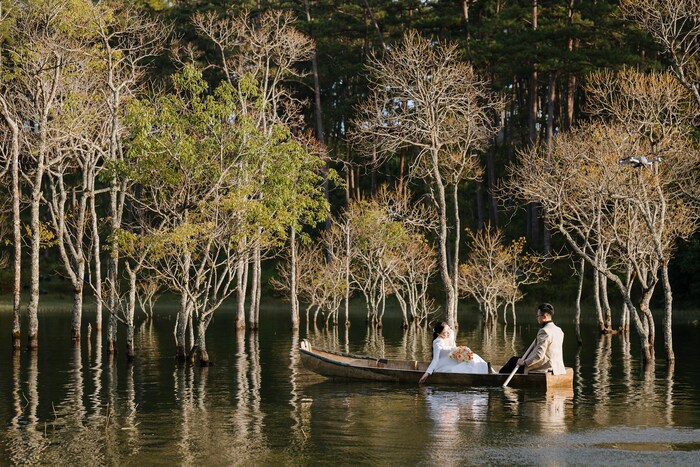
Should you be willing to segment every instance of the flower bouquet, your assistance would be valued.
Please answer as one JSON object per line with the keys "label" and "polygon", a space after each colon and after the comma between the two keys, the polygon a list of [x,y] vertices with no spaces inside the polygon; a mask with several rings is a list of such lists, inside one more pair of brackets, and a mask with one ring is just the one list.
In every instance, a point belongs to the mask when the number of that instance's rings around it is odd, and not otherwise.
{"label": "flower bouquet", "polygon": [[473,352],[469,347],[465,346],[458,346],[453,348],[450,353],[450,357],[458,362],[467,362],[473,360]]}

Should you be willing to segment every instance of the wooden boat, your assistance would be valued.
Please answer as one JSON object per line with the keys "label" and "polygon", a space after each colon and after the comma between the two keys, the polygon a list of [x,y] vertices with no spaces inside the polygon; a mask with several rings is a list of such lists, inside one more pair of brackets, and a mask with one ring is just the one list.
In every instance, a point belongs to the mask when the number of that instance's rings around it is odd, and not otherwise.
{"label": "wooden boat", "polygon": [[[306,338],[300,345],[301,361],[306,368],[316,373],[329,378],[386,382],[417,383],[430,363],[407,360],[390,360],[350,354],[312,346]],[[573,368],[566,368],[566,374],[556,375],[545,373],[515,374],[509,383],[508,387],[533,389],[545,391],[554,390],[573,390]],[[428,379],[427,384],[450,384],[471,387],[501,387],[509,374],[472,374],[435,372]]]}

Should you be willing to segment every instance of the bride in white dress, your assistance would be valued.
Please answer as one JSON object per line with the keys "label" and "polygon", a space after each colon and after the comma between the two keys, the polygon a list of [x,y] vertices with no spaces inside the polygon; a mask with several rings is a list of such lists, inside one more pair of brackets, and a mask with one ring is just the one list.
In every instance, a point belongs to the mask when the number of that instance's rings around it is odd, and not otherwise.
{"label": "bride in white dress", "polygon": [[450,356],[457,346],[454,339],[454,333],[447,323],[439,322],[434,326],[433,358],[428,368],[419,381],[420,384],[424,383],[431,374],[435,371],[445,373],[462,373],[485,374],[489,373],[488,364],[479,356],[475,352],[469,361],[458,361]]}

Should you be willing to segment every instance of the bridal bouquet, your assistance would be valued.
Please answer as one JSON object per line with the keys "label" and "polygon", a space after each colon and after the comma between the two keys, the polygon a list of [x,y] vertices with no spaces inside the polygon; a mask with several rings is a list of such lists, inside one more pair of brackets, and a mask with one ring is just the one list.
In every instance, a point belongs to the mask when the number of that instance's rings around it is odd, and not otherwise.
{"label": "bridal bouquet", "polygon": [[453,348],[450,353],[450,357],[458,362],[467,362],[473,360],[473,352],[469,347],[465,346],[458,346]]}

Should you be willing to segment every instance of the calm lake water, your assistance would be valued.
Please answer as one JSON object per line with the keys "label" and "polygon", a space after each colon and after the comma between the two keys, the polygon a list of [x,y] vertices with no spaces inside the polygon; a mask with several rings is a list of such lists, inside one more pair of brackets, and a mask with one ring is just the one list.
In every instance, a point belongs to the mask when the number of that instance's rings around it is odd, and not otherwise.
{"label": "calm lake water", "polygon": [[[0,312],[0,464],[99,465],[507,465],[700,465],[700,328],[696,312],[676,313],[674,338],[677,361],[671,372],[665,366],[661,341],[657,345],[658,366],[648,373],[641,370],[638,339],[633,330],[628,342],[620,336],[598,337],[592,324],[583,325],[584,345],[579,351],[570,318],[559,312],[556,321],[566,331],[565,363],[576,370],[574,394],[548,394],[512,389],[486,389],[328,381],[301,368],[297,350],[299,339],[309,338],[314,344],[362,354],[429,360],[432,333],[400,330],[400,320],[387,317],[383,330],[365,328],[359,308],[350,330],[303,329],[295,336],[289,329],[288,304],[269,301],[262,307],[260,333],[234,333],[232,311],[219,311],[208,332],[208,349],[215,366],[207,368],[175,365],[173,340],[174,310],[164,305],[152,323],[139,322],[136,339],[137,360],[129,367],[122,352],[111,360],[93,334],[90,344],[84,336],[80,346],[71,346],[69,305],[40,311],[39,352],[10,353],[10,313],[6,306]],[[495,335],[485,338],[477,320],[463,310],[457,342],[468,345],[497,367],[511,355],[524,351],[535,336],[534,314],[522,308],[517,327],[500,327]],[[93,318],[88,311],[84,323]]]}

